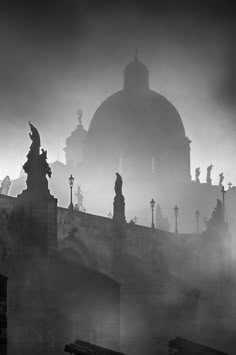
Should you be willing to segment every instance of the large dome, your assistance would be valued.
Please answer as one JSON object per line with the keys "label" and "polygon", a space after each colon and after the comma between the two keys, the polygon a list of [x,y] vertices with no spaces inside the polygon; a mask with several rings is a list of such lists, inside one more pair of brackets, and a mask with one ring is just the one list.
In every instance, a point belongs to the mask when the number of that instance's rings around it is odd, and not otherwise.
{"label": "large dome", "polygon": [[185,134],[184,127],[180,115],[172,104],[165,98],[161,95],[149,89],[148,71],[145,65],[136,59],[125,68],[124,75],[124,89],[107,98],[96,111],[91,122],[86,140],[85,153],[86,160],[93,162],[93,164],[100,166],[108,165],[112,168],[118,167],[121,160],[123,164],[130,168],[141,167],[154,170],[167,174],[169,171],[178,170],[177,175],[181,174],[184,179],[190,179],[189,141]]}

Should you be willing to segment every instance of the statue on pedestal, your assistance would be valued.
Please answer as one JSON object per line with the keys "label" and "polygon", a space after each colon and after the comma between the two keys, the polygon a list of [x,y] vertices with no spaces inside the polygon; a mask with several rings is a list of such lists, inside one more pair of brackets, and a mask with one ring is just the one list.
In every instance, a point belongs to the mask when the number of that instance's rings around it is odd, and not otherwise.
{"label": "statue on pedestal", "polygon": [[26,179],[27,188],[17,198],[17,217],[22,225],[18,228],[21,230],[21,242],[24,247],[21,253],[27,253],[27,250],[33,248],[35,252],[46,253],[42,255],[47,255],[48,251],[56,249],[57,243],[57,200],[49,193],[47,175],[50,179],[52,173],[49,165],[47,162],[47,151],[43,149],[40,150],[41,144],[39,132],[35,126],[29,122],[30,131],[29,135],[32,142],[27,156],[27,160],[24,165],[23,168],[27,175],[27,181]]}
{"label": "statue on pedestal", "polygon": [[47,174],[50,179],[52,173],[50,167],[47,162],[47,151],[41,148],[41,155],[40,152],[41,142],[39,133],[36,127],[29,121],[29,124],[31,132],[29,134],[32,143],[31,143],[29,152],[27,155],[27,161],[24,165],[23,168],[27,175],[27,190],[34,194],[49,194],[48,186],[48,182],[46,176]]}
{"label": "statue on pedestal", "polygon": [[222,184],[224,179],[224,175],[225,174],[221,173],[219,175],[219,187],[220,187],[224,186]]}
{"label": "statue on pedestal", "polygon": [[200,183],[200,178],[199,180],[200,172],[200,167],[199,167],[195,169],[195,181],[198,183]]}
{"label": "statue on pedestal", "polygon": [[1,184],[0,190],[0,194],[7,195],[8,195],[9,190],[11,185],[11,181],[9,176],[6,176],[3,180]]}
{"label": "statue on pedestal", "polygon": [[207,173],[206,182],[211,185],[212,184],[211,173],[213,167],[212,163],[211,165],[207,167]]}
{"label": "statue on pedestal", "polygon": [[116,176],[115,186],[114,189],[117,196],[121,196],[122,194],[122,189],[123,181],[121,175],[118,173],[116,173],[117,178]]}
{"label": "statue on pedestal", "polygon": [[28,153],[33,152],[38,153],[41,145],[40,136],[38,131],[29,120],[29,124],[31,131],[29,134],[30,137],[32,141],[30,148],[30,152]]}
{"label": "statue on pedestal", "polygon": [[114,188],[115,192],[114,204],[114,208],[113,219],[119,224],[123,224],[121,223],[125,222],[125,206],[124,197],[122,193],[122,189],[123,181],[121,175],[118,173],[116,173],[116,179]]}
{"label": "statue on pedestal", "polygon": [[217,203],[216,207],[213,212],[211,217],[207,222],[207,231],[215,231],[219,230],[219,226],[225,224],[224,221],[224,207],[222,201],[219,199],[217,199]]}

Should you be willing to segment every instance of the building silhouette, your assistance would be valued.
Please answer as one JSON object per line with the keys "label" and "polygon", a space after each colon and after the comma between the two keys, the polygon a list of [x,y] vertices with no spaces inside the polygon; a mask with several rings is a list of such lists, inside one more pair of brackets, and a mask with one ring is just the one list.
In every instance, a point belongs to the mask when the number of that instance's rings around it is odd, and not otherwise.
{"label": "building silhouette", "polygon": [[85,140],[87,135],[87,131],[84,128],[82,122],[82,118],[83,112],[82,110],[78,110],[78,114],[79,124],[77,127],[66,140],[66,145],[64,149],[65,153],[66,163],[67,167],[74,170],[79,168],[84,159],[84,148]]}
{"label": "building silhouette", "polygon": [[[148,353],[153,354],[166,352],[169,340],[173,334],[179,334],[205,344],[211,343],[214,347],[228,350],[235,347],[233,306],[229,301],[230,295],[235,294],[231,261],[231,240],[224,214],[222,201],[218,200],[204,234],[178,234],[134,224],[126,223],[126,208],[128,204],[125,196],[122,176],[117,172],[113,192],[114,202],[113,219],[68,208],[57,207],[57,200],[51,193],[48,187],[48,179],[52,175],[47,160],[47,152],[41,148],[39,132],[31,123],[31,145],[24,168],[27,175],[27,185],[25,190],[15,198],[0,194],[0,271],[8,277],[8,336],[9,354],[28,354],[35,353],[62,354],[65,344],[79,337],[87,342],[133,355]],[[226,316],[230,321],[226,323],[218,320]]]}
{"label": "building silhouette", "polygon": [[97,171],[106,174],[110,171],[119,169],[126,178],[133,179],[131,178],[150,180],[154,175],[161,181],[165,180],[186,182],[190,181],[190,141],[186,136],[182,120],[176,109],[165,97],[150,89],[149,84],[149,73],[147,68],[136,56],[134,60],[125,67],[124,74],[124,84],[123,89],[109,97],[100,105],[94,115],[91,122],[85,142],[85,155],[84,159],[85,165],[91,172]]}
{"label": "building silhouette", "polygon": [[[208,167],[196,167],[195,176],[191,178],[190,171],[190,142],[185,131],[181,117],[172,103],[149,87],[149,72],[147,66],[137,56],[127,65],[124,71],[124,84],[122,89],[107,98],[98,108],[92,118],[88,132],[82,125],[82,110],[78,111],[79,124],[67,139],[65,144],[66,164],[57,161],[50,164],[53,174],[49,184],[51,193],[56,196],[60,206],[68,206],[68,194],[67,177],[72,173],[84,194],[84,204],[87,210],[97,214],[104,215],[111,209],[113,178],[116,171],[120,172],[125,182],[126,198],[129,202],[126,208],[126,215],[129,220],[135,215],[138,219],[140,224],[150,226],[150,216],[149,203],[151,196],[162,208],[163,215],[169,220],[170,230],[174,231],[175,221],[173,209],[176,203],[180,209],[178,224],[179,231],[189,233],[196,230],[195,210],[200,210],[199,231],[205,230],[204,218],[209,219],[214,208],[216,199],[222,197],[221,188],[218,183],[212,183],[211,173],[213,166],[210,161]],[[236,230],[236,222],[234,215],[236,204],[236,188],[231,186],[225,196],[225,203],[230,231]],[[15,196],[24,189],[26,177],[22,176],[18,179],[13,180],[10,187],[9,194]]]}

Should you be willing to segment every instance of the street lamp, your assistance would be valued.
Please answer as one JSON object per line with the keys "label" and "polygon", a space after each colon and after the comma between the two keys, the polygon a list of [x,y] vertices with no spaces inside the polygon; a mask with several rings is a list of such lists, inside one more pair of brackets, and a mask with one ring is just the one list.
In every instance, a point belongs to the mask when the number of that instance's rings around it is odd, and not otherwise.
{"label": "street lamp", "polygon": [[175,217],[175,233],[178,234],[178,223],[177,222],[179,209],[177,205],[174,207]]}
{"label": "street lamp", "polygon": [[108,216],[111,220],[112,216],[111,210],[108,214]]}
{"label": "street lamp", "polygon": [[72,175],[72,173],[68,179],[70,188],[70,202],[69,209],[73,210],[74,206],[73,207],[72,196],[72,190],[74,181],[74,177]]}
{"label": "street lamp", "polygon": [[199,219],[200,213],[198,209],[197,209],[195,213],[196,217],[197,229],[197,234],[199,234]]}
{"label": "street lamp", "polygon": [[225,192],[224,186],[222,186],[221,193],[222,193],[222,197],[223,209],[223,221],[225,221],[225,196],[226,190]]}
{"label": "street lamp", "polygon": [[151,228],[154,230],[155,227],[154,226],[153,211],[154,213],[155,202],[153,198],[152,199],[150,202],[151,209],[152,213],[152,221]]}

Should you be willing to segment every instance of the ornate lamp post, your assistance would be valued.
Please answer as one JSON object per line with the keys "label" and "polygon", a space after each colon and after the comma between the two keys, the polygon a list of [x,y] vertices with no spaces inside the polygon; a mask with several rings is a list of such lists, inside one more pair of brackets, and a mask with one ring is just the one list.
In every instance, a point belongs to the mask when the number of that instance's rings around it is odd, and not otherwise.
{"label": "ornate lamp post", "polygon": [[72,173],[68,179],[70,188],[70,202],[69,209],[73,210],[74,206],[73,207],[72,196],[72,190],[74,181],[74,177],[72,175]]}
{"label": "ornate lamp post", "polygon": [[179,209],[177,205],[174,207],[175,217],[175,233],[178,234],[178,215]]}
{"label": "ornate lamp post", "polygon": [[153,198],[152,199],[150,202],[151,209],[152,215],[152,222],[151,227],[154,231],[155,226],[154,228],[154,220],[153,216],[155,204],[155,202]]}
{"label": "ornate lamp post", "polygon": [[200,213],[198,209],[197,209],[195,213],[196,217],[197,230],[197,234],[199,234],[199,219]]}

